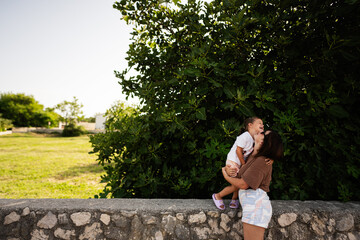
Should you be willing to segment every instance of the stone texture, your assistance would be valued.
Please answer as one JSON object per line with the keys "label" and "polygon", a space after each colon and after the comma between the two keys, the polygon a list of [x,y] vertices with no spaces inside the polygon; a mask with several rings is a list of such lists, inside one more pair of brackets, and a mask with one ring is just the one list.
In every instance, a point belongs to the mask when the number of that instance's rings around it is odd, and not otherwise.
{"label": "stone texture", "polygon": [[218,211],[210,211],[206,213],[208,214],[207,215],[210,217],[214,218],[218,218],[220,216],[220,212]]}
{"label": "stone texture", "polygon": [[129,240],[130,239],[134,240],[141,239],[142,239],[142,235],[143,227],[140,220],[138,216],[134,216],[132,221],[131,224],[131,231]]}
{"label": "stone texture", "polygon": [[[222,211],[217,210],[210,199],[206,200],[152,199],[122,199],[54,200],[50,199],[18,200],[0,199],[0,240],[17,239],[21,240],[26,239],[71,239],[126,240],[130,239],[159,240],[177,239],[182,240],[215,239],[243,239],[243,225],[241,221],[241,209],[237,210],[229,209]],[[273,217],[265,234],[265,239],[272,240],[288,239],[293,240],[307,239],[330,240],[342,239],[355,240],[360,239],[360,203],[348,203],[313,201],[272,201],[273,209]]]}
{"label": "stone texture", "polygon": [[58,238],[66,240],[70,240],[72,237],[76,236],[75,234],[75,230],[66,230],[59,228],[57,228],[54,233],[54,236]]}
{"label": "stone texture", "polygon": [[228,215],[224,214],[221,214],[221,220],[220,224],[221,228],[225,230],[227,232],[231,231],[230,230],[230,226],[229,228],[228,224],[230,221],[231,220]]}
{"label": "stone texture", "polygon": [[176,225],[175,228],[175,233],[176,237],[180,240],[188,240],[190,237],[190,232],[189,228],[188,228],[183,225]]}
{"label": "stone texture", "polygon": [[195,233],[198,239],[207,239],[205,240],[209,239],[209,237],[211,233],[211,229],[210,229],[206,227],[203,228],[199,227],[195,227],[193,230]]}
{"label": "stone texture", "polygon": [[230,210],[227,214],[230,218],[234,218],[236,216],[237,212],[238,211],[233,210],[231,212]]}
{"label": "stone texture", "polygon": [[183,213],[178,213],[177,212],[176,217],[179,221],[184,221],[185,219],[185,214]]}
{"label": "stone texture", "polygon": [[333,233],[335,231],[335,227],[336,223],[335,219],[331,218],[328,220],[327,227],[327,229],[329,233]]}
{"label": "stone texture", "polygon": [[208,224],[209,225],[211,229],[213,234],[217,235],[219,234],[223,234],[224,232],[224,230],[219,228],[219,222],[218,224],[219,220],[217,219],[209,219]]}
{"label": "stone texture", "polygon": [[109,225],[110,221],[110,216],[107,214],[101,214],[100,219],[100,221],[104,223],[105,225]]}
{"label": "stone texture", "polygon": [[296,240],[300,240],[311,239],[310,235],[308,231],[304,231],[305,228],[306,230],[306,225],[300,222],[294,222],[289,226],[288,231],[288,235],[291,236],[291,239]]}
{"label": "stone texture", "polygon": [[237,233],[232,231],[231,233],[230,231],[229,237],[230,235],[230,239],[235,240],[243,240],[243,238],[238,234]]}
{"label": "stone texture", "polygon": [[54,227],[57,223],[57,218],[52,212],[48,212],[47,215],[46,215],[38,222],[37,226],[44,229],[50,229]]}
{"label": "stone texture", "polygon": [[138,213],[135,211],[124,211],[123,210],[122,215],[128,218],[130,218],[136,215]]}
{"label": "stone texture", "polygon": [[359,240],[360,238],[360,233],[358,232],[351,232],[347,235],[349,239],[350,240]]}
{"label": "stone texture", "polygon": [[278,218],[278,222],[281,227],[285,227],[290,225],[294,222],[296,221],[297,217],[298,216],[294,213],[287,213],[280,215],[280,217]]}
{"label": "stone texture", "polygon": [[155,234],[155,240],[163,240],[164,239],[162,234],[161,231],[157,231]]}
{"label": "stone texture", "polygon": [[95,240],[99,239],[98,236],[104,231],[102,231],[100,223],[94,223],[90,226],[86,226],[84,232],[80,235],[79,239],[81,240],[85,239],[90,240]]}
{"label": "stone texture", "polygon": [[189,221],[188,219],[189,224],[202,223],[204,223],[206,220],[206,216],[204,212],[199,212],[201,213],[190,215],[189,217]]}
{"label": "stone texture", "polygon": [[127,232],[120,228],[111,226],[105,228],[104,233],[106,237],[106,239],[123,240],[127,240],[129,239],[128,234]]}
{"label": "stone texture", "polygon": [[30,214],[30,209],[27,207],[23,209],[22,216],[26,216]]}
{"label": "stone texture", "polygon": [[346,235],[342,233],[337,233],[335,237],[336,240],[348,240],[348,239],[347,235]]}
{"label": "stone texture", "polygon": [[49,238],[49,236],[45,234],[43,230],[41,230],[35,229],[31,234],[31,240],[48,240]]}
{"label": "stone texture", "polygon": [[345,215],[340,217],[340,218],[336,223],[336,230],[341,231],[341,232],[348,231],[353,228],[354,224],[354,219],[352,215],[348,214]]}
{"label": "stone texture", "polygon": [[244,235],[242,234],[243,228],[242,222],[243,221],[239,220],[235,222],[234,222],[232,227],[231,230],[234,231],[235,231],[241,235]]}
{"label": "stone texture", "polygon": [[164,227],[164,229],[168,234],[172,235],[174,232],[174,231],[176,224],[176,217],[174,217],[170,215],[166,216],[163,216],[162,221],[163,222],[161,222]]}
{"label": "stone texture", "polygon": [[20,219],[20,215],[19,215],[15,212],[11,212],[10,214],[6,216],[4,221],[4,225],[6,225],[10,224],[14,222],[18,222]]}
{"label": "stone texture", "polygon": [[143,220],[144,224],[149,225],[153,225],[157,223],[158,221],[158,219],[154,216],[145,215],[144,217],[143,215]]}
{"label": "stone texture", "polygon": [[124,216],[121,216],[116,214],[112,216],[112,220],[115,224],[117,227],[124,228],[128,228],[130,224],[130,220]]}
{"label": "stone texture", "polygon": [[70,215],[71,220],[73,221],[76,226],[81,226],[85,225],[89,223],[91,218],[91,213],[87,212],[78,212],[80,213],[75,213]]}
{"label": "stone texture", "polygon": [[308,213],[304,213],[300,215],[300,218],[302,222],[307,223],[311,220],[311,217]]}
{"label": "stone texture", "polygon": [[68,220],[67,214],[63,213],[64,214],[59,214],[58,217],[58,221],[60,225],[65,225],[69,223],[69,218]]}
{"label": "stone texture", "polygon": [[315,216],[312,221],[311,224],[311,229],[317,234],[315,235],[324,236],[326,232],[326,226],[324,222],[317,216]]}

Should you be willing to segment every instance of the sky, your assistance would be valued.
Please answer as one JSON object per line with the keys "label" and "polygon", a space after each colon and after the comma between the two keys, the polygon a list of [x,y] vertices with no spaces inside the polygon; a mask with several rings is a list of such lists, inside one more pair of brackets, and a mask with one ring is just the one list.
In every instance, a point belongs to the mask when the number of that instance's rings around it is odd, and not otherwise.
{"label": "sky", "polygon": [[118,101],[122,101],[131,104],[139,104],[137,99],[126,100],[126,96],[122,92],[121,87],[118,83],[119,79],[115,77],[114,70],[121,71],[127,67],[126,54],[129,47],[132,27],[127,25],[121,18],[120,12],[112,7],[115,0],[63,0],[59,1],[39,0],[0,0],[0,93],[22,93],[33,96],[38,102],[46,107],[52,107],[65,100],[72,101],[74,96],[84,105],[82,109],[86,117],[92,117],[99,113],[103,113]]}

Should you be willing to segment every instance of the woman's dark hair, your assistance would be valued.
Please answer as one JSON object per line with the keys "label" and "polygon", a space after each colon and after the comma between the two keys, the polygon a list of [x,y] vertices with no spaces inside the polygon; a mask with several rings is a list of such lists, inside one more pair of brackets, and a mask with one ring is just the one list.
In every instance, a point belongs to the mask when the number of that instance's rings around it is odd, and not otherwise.
{"label": "woman's dark hair", "polygon": [[279,160],[283,157],[283,153],[284,149],[283,148],[283,144],[281,138],[279,134],[271,130],[268,134],[265,134],[263,143],[255,157],[263,156],[267,158],[269,158],[275,161]]}

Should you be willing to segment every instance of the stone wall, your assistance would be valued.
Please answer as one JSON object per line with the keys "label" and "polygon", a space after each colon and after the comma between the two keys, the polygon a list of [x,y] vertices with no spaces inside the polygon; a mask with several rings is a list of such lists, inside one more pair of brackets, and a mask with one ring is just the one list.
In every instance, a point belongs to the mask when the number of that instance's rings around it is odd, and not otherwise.
{"label": "stone wall", "polygon": [[[30,132],[42,134],[49,134],[56,133],[61,134],[63,131],[63,129],[57,128],[51,128],[33,127],[22,127],[20,128],[13,128],[12,131],[9,131],[10,135],[12,133],[26,133]],[[106,131],[102,129],[98,129],[92,130],[86,129],[89,134],[94,134],[103,132]]]}
{"label": "stone wall", "polygon": [[[211,200],[186,199],[37,199],[0,199],[0,240],[31,239],[35,240],[46,239],[142,239],[152,239],[156,240],[167,239],[243,239],[241,218],[242,214],[241,209],[235,210],[227,208],[224,212],[216,209]],[[273,211],[273,217],[269,227],[265,233],[265,239],[295,239],[302,240],[306,239],[351,240],[360,239],[360,202],[343,203],[337,202],[307,201],[272,201]]]}

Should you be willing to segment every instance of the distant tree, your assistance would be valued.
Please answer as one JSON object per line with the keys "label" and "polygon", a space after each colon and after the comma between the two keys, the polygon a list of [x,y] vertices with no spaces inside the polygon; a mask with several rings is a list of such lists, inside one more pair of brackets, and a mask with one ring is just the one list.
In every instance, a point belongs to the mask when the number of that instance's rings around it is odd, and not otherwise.
{"label": "distant tree", "polygon": [[66,100],[56,105],[55,109],[57,109],[60,113],[60,120],[66,123],[64,125],[75,124],[84,118],[82,109],[83,105],[84,104],[79,103],[79,100],[74,96],[72,101],[66,101]]}
{"label": "distant tree", "polygon": [[95,123],[95,119],[96,121],[95,117],[88,117],[81,120],[84,122],[93,123]]}
{"label": "distant tree", "polygon": [[46,108],[45,111],[45,113],[50,121],[47,123],[50,123],[50,127],[56,127],[60,124],[59,123],[61,116],[57,113],[55,112],[55,108]]}
{"label": "distant tree", "polygon": [[14,126],[19,127],[31,127],[29,126],[38,127],[49,127],[49,121],[51,126],[55,125],[57,121],[57,115],[53,111],[49,110],[44,110],[44,106],[40,104],[35,99],[32,95],[26,95],[23,93],[16,94],[10,93],[2,93],[0,96],[0,113],[2,114],[3,118],[11,120]]}

